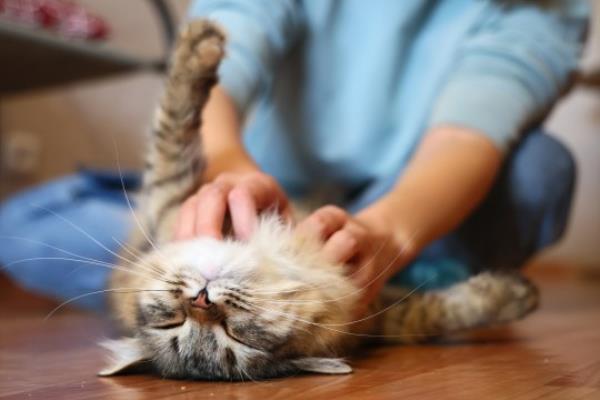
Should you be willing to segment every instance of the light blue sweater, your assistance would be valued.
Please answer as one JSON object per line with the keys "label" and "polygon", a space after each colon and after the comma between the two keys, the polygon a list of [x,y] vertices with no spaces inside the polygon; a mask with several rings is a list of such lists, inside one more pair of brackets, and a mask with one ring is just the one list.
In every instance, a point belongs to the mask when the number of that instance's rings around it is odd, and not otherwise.
{"label": "light blue sweater", "polygon": [[[347,190],[357,190],[374,181],[401,173],[423,134],[433,125],[452,124],[473,128],[487,136],[502,150],[506,150],[527,126],[540,121],[567,86],[578,60],[587,24],[588,7],[586,0],[516,1],[510,8],[495,0],[198,0],[191,6],[190,17],[207,17],[220,23],[229,35],[228,53],[220,71],[221,83],[249,118],[245,131],[245,141],[251,153],[263,168],[274,176],[293,194],[301,194],[316,185],[337,185]],[[531,3],[544,3],[544,9]]]}

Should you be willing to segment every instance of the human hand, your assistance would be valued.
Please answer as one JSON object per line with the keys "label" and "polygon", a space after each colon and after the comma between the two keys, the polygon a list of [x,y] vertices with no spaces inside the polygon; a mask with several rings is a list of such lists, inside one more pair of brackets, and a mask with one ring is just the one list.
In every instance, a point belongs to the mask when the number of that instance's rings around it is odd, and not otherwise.
{"label": "human hand", "polygon": [[200,236],[210,236],[221,240],[223,236],[223,224],[228,210],[231,218],[234,234],[238,239],[248,240],[254,229],[260,212],[272,208],[280,213],[285,218],[290,218],[291,214],[289,202],[283,190],[272,177],[259,171],[221,173],[212,181],[201,186],[198,191],[184,202],[178,215],[175,230],[175,240],[185,240]]}
{"label": "human hand", "polygon": [[361,298],[354,313],[355,317],[361,317],[368,311],[368,307],[375,299],[387,281],[412,258],[413,252],[410,238],[400,240],[395,233],[372,217],[373,213],[369,212],[363,212],[354,217],[342,209],[334,206],[324,206],[314,212],[304,220],[299,223],[296,229],[302,234],[318,236],[323,242],[322,252],[325,258],[333,263],[343,263],[349,267],[347,273],[354,283],[361,291]]}

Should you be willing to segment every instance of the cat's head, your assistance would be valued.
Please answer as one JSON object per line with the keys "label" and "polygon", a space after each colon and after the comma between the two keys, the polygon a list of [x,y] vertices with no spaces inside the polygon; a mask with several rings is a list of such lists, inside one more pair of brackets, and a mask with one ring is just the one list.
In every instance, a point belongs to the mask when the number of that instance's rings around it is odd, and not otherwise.
{"label": "cat's head", "polygon": [[358,295],[356,289],[344,275],[341,266],[329,264],[320,259],[314,243],[294,236],[291,230],[272,217],[262,221],[250,242],[222,241],[206,238],[166,245],[148,254],[137,271],[145,277],[140,279],[135,303],[136,323],[132,336],[104,343],[112,354],[112,362],[100,375],[113,375],[141,366],[150,366],[164,376],[177,378],[238,380],[268,378],[305,371],[337,374],[350,372],[351,368],[336,356],[348,330],[349,312]]}

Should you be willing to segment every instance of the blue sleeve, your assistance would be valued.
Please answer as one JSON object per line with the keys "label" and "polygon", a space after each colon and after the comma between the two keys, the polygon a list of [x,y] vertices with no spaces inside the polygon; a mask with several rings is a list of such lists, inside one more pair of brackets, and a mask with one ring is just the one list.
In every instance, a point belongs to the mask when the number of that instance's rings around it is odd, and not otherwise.
{"label": "blue sleeve", "polygon": [[302,13],[296,0],[195,0],[190,9],[190,18],[208,18],[220,24],[226,32],[228,40],[226,57],[221,65],[219,73],[220,83],[237,104],[240,111],[245,112],[258,92],[267,89],[272,79],[274,69],[278,60],[297,38],[302,25]]}
{"label": "blue sleeve", "polygon": [[547,7],[520,4],[505,8],[494,3],[494,16],[469,33],[460,50],[455,65],[432,110],[431,126],[450,124],[472,128],[486,135],[501,149],[505,150],[525,127],[543,117],[567,87],[576,68],[586,33],[589,10],[585,0],[556,1]]}

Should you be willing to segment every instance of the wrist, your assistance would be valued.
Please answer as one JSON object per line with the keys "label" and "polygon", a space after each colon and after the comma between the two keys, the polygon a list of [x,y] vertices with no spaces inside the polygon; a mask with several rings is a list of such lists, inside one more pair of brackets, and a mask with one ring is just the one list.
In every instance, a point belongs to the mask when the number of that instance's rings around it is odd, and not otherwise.
{"label": "wrist", "polygon": [[261,170],[258,166],[246,151],[242,148],[229,148],[206,155],[206,168],[203,175],[205,181],[211,181],[221,174],[226,173],[246,173],[255,172]]}
{"label": "wrist", "polygon": [[256,172],[259,168],[244,148],[241,133],[241,116],[237,111],[233,100],[218,84],[211,93],[210,98],[202,114],[203,125],[200,133],[206,160],[206,169],[204,173],[204,181],[210,181],[223,173],[233,173]]}
{"label": "wrist", "polygon": [[420,244],[420,237],[417,230],[412,228],[401,220],[382,200],[357,213],[359,214],[355,217],[364,224],[372,232],[388,241],[391,241],[391,245],[395,248],[399,249],[402,253],[398,258],[398,265],[402,266],[409,262],[416,257],[421,248],[425,246]]}

